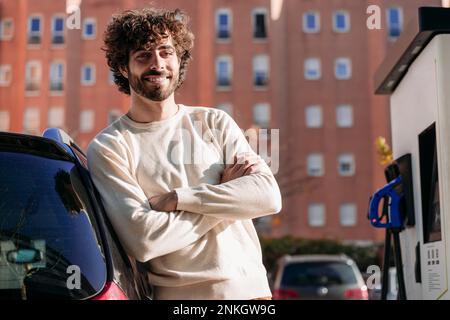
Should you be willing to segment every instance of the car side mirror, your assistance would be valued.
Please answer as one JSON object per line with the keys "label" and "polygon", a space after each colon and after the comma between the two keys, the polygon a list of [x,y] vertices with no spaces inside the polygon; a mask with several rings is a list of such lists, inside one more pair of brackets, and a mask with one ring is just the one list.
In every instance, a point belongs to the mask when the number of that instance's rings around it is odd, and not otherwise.
{"label": "car side mirror", "polygon": [[8,251],[7,256],[7,260],[9,263],[20,264],[26,264],[35,263],[40,261],[43,260],[43,253],[39,250],[32,248],[31,249],[27,248],[28,249],[20,249]]}

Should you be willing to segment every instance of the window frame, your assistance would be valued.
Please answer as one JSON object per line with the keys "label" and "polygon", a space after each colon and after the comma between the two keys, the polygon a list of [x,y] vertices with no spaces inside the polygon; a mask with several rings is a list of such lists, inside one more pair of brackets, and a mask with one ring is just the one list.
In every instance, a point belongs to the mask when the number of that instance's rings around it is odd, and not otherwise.
{"label": "window frame", "polygon": [[[321,59],[317,57],[309,57],[311,58],[306,58],[304,61],[304,79],[306,80],[313,81],[320,80],[322,76],[321,65]],[[308,69],[308,64],[310,65],[314,63],[317,62],[317,76],[310,76],[308,72],[309,70],[313,70],[309,68]]]}
{"label": "window frame", "polygon": [[[29,106],[24,109],[22,126],[22,130],[24,133],[31,134],[38,134],[40,130],[41,124],[41,111],[39,107],[33,106]],[[36,127],[30,127],[28,126],[29,122],[33,123],[35,120],[37,123]],[[29,119],[32,115],[36,116],[36,119]],[[34,112],[36,114],[34,114],[30,112]]]}
{"label": "window frame", "polygon": [[[395,41],[401,34],[403,30],[404,24],[403,8],[399,6],[391,6],[387,8],[386,9],[386,21],[387,27],[388,39],[391,41]],[[393,31],[391,19],[391,14],[394,9],[398,12],[398,20],[399,18],[398,25],[398,35],[393,35],[392,32]]]}
{"label": "window frame", "polygon": [[[353,227],[357,225],[357,207],[356,203],[351,202],[347,202],[345,203],[341,203],[339,207],[339,217],[340,225],[344,227]],[[352,211],[350,213],[354,216],[350,219],[344,216],[345,213],[349,213],[350,212],[344,212],[344,207],[352,207]],[[351,222],[346,222],[344,221],[351,220]],[[346,218],[348,219],[343,219]]]}
{"label": "window frame", "polygon": [[[308,154],[306,160],[306,166],[307,176],[312,177],[323,177],[325,174],[325,164],[324,157],[323,153],[315,152]],[[312,159],[318,159],[318,168],[313,167],[313,163]],[[317,173],[314,172],[314,170],[318,170],[317,169],[321,170]]]}
{"label": "window frame", "polygon": [[[81,67],[81,85],[86,86],[93,86],[96,82],[96,68],[94,63],[84,63]],[[91,78],[90,80],[86,80],[84,76],[85,76],[85,72],[84,71],[86,67],[90,67],[91,71]]]}
{"label": "window frame", "polygon": [[[339,176],[344,177],[350,177],[355,175],[356,171],[356,162],[355,157],[353,153],[347,153],[349,152],[345,153],[342,153],[338,155],[338,172]],[[342,171],[342,165],[347,162],[342,160],[346,158],[347,157],[351,160],[350,163],[350,169],[347,173],[347,171]]]}
{"label": "window frame", "polygon": [[[326,207],[325,203],[317,202],[313,202],[315,203],[309,203],[308,208],[308,225],[311,227],[316,227],[314,228],[323,227],[326,225]],[[317,217],[313,217],[316,213],[320,213],[322,216],[318,219]],[[321,209],[318,211],[313,211],[313,208]],[[318,221],[316,220],[320,220],[320,223],[313,223],[313,221]]]}
{"label": "window frame", "polygon": [[[320,32],[321,28],[320,12],[315,10],[309,10],[305,12],[304,12],[302,16],[302,29],[304,33],[311,34],[315,34]],[[308,16],[313,16],[314,18],[315,23],[315,27],[311,29],[308,25]]]}
{"label": "window frame", "polygon": [[[12,69],[12,65],[10,64],[0,64],[0,87],[7,87],[11,85],[12,81],[13,74]],[[2,79],[3,75],[7,74],[8,72],[9,74],[9,80],[5,75],[5,79]]]}
{"label": "window frame", "polygon": [[[96,114],[94,109],[82,109],[80,113],[80,115],[79,122],[80,120],[79,128],[79,132],[84,134],[88,133],[92,133],[95,129],[95,120]],[[92,115],[92,118],[89,118],[89,121],[85,121],[85,117],[88,117],[88,115]],[[86,123],[90,123],[90,126],[86,127],[85,128]]]}
{"label": "window frame", "polygon": [[[334,68],[334,74],[336,79],[339,80],[350,80],[352,77],[352,60],[348,57],[339,57],[335,59]],[[339,75],[339,65],[342,63],[346,66],[347,74],[345,75]]]}
{"label": "window frame", "polygon": [[[268,128],[270,127],[271,121],[271,107],[270,103],[266,102],[260,102],[254,104],[252,110],[252,123],[256,126],[263,129]],[[256,119],[259,117],[256,115],[262,114],[262,111],[258,112],[258,110],[264,110],[263,114],[265,114],[263,121],[260,121],[260,119]]]}
{"label": "window frame", "polygon": [[[354,125],[354,115],[353,106],[349,104],[341,104],[336,107],[336,126],[339,128],[352,128]],[[344,109],[350,110],[350,122],[349,124],[345,124],[345,121],[342,121],[342,115],[340,118],[340,114],[341,114],[345,111],[339,111],[342,110],[346,110]]]}
{"label": "window frame", "polygon": [[[61,128],[64,126],[65,122],[65,108],[62,106],[50,106],[47,113],[47,125],[50,127],[57,127]],[[55,123],[58,121],[54,121],[52,120],[55,112],[61,112],[62,114],[62,116],[61,123]]]}
{"label": "window frame", "polygon": [[[52,16],[51,21],[51,43],[52,47],[61,47],[65,45],[65,29],[66,31],[65,24],[65,16],[62,14],[56,14]],[[56,24],[56,20],[61,18],[62,22],[62,31],[57,31],[55,30]],[[62,36],[63,41],[60,43],[54,43],[54,37],[56,36]]]}
{"label": "window frame", "polygon": [[[64,92],[65,88],[64,89],[65,81],[65,61],[61,60],[55,60],[50,63],[49,69],[50,67],[49,74],[49,89],[52,94],[58,94]],[[60,80],[61,88],[62,89],[52,89],[52,86],[54,82],[58,84],[59,84],[59,82],[54,80],[52,76],[53,74],[53,69],[55,65],[61,66],[61,71],[62,75],[60,77],[58,74],[57,80]]]}
{"label": "window frame", "polygon": [[[266,54],[258,54],[253,57],[252,61],[252,65],[253,85],[255,89],[263,89],[267,88],[269,84],[270,74],[270,59],[268,55]],[[259,71],[265,72],[264,76],[265,76],[263,81],[262,84],[258,84],[257,77]],[[261,69],[265,69],[267,70],[256,70],[259,68],[258,61],[262,61],[261,66],[265,66]]]}
{"label": "window frame", "polygon": [[[323,127],[323,109],[321,105],[307,105],[305,109],[305,124],[306,128],[312,129],[321,128]],[[309,119],[311,119],[312,112],[317,109],[319,118],[318,125],[313,123],[318,121],[309,121]],[[312,116],[313,118],[316,116]]]}
{"label": "window frame", "polygon": [[[216,58],[215,66],[216,72],[215,76],[216,88],[220,90],[230,90],[232,86],[233,78],[233,58],[229,55],[221,55]],[[220,65],[222,62],[226,63],[228,67],[227,70],[228,70],[227,83],[223,84],[221,84]]]}
{"label": "window frame", "polygon": [[[347,33],[349,32],[351,28],[350,21],[350,13],[346,10],[337,10],[333,12],[333,19],[332,23],[333,27],[333,31],[337,33]],[[338,25],[338,19],[337,19],[339,15],[343,15],[344,16],[345,26],[344,28],[340,28]]]}
{"label": "window frame", "polygon": [[[25,89],[26,95],[32,95],[36,94],[37,95],[39,94],[41,89],[42,73],[42,64],[40,60],[30,60],[26,62],[25,67]],[[33,66],[37,66],[38,70],[37,75],[38,73],[37,79],[29,79],[28,74],[31,78],[31,67]],[[29,84],[30,85],[35,86],[36,84],[37,89],[28,89]],[[32,81],[35,80],[37,81]]]}
{"label": "window frame", "polygon": [[[266,42],[269,36],[269,25],[268,12],[267,8],[263,7],[257,7],[252,10],[251,15],[252,37],[253,41],[262,42]],[[256,20],[257,22],[256,16],[261,14],[265,15],[264,16],[264,36],[262,37],[257,36]]]}
{"label": "window frame", "polygon": [[[44,18],[42,14],[32,14],[28,16],[27,37],[27,45],[30,47],[39,47],[42,43],[43,32],[44,24]],[[39,19],[39,31],[32,31],[32,20],[36,18],[36,19]],[[39,41],[35,43],[31,42],[30,42],[33,36],[38,36]]]}
{"label": "window frame", "polygon": [[[0,19],[0,41],[7,41],[11,40],[14,36],[14,19],[11,17],[7,17]],[[11,24],[11,33],[10,35],[6,35],[5,30],[5,26],[6,22],[10,22]]]}
{"label": "window frame", "polygon": [[[230,42],[232,37],[232,30],[233,20],[232,13],[231,9],[227,8],[219,8],[216,10],[215,17],[215,37],[217,41],[222,42]],[[220,37],[220,32],[222,31],[220,28],[221,24],[220,23],[220,16],[222,15],[226,15],[228,20],[227,28],[226,33],[227,31],[227,37]]]}
{"label": "window frame", "polygon": [[[82,26],[82,33],[81,33],[83,41],[84,40],[92,40],[96,38],[97,34],[97,19],[94,17],[88,17],[84,18]],[[86,29],[87,24],[92,24],[93,28],[93,33],[92,35],[88,35],[86,32],[87,28]]]}

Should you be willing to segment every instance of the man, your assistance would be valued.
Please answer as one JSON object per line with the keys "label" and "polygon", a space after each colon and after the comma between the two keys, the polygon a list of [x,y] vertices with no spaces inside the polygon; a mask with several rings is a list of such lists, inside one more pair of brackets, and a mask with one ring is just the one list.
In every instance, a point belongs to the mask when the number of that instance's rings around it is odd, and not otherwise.
{"label": "man", "polygon": [[154,287],[154,299],[248,299],[267,298],[271,296],[262,260],[260,244],[251,219],[280,212],[281,198],[278,186],[267,164],[252,151],[245,137],[233,119],[220,110],[203,107],[189,107],[175,103],[174,92],[183,82],[193,46],[193,34],[187,29],[187,17],[179,10],[171,11],[143,9],[123,12],[113,18],[106,31],[104,48],[109,66],[113,73],[119,90],[131,96],[131,107],[127,113],[97,135],[88,148],[88,163],[93,180],[100,193],[108,215],[127,253],[141,262],[146,262],[150,271],[149,280]]}

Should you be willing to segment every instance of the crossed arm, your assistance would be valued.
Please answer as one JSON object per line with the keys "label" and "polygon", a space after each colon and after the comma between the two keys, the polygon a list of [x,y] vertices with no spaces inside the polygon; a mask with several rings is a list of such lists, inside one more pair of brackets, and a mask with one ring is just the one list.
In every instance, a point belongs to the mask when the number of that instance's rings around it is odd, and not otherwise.
{"label": "crossed arm", "polygon": [[[256,218],[262,216],[279,212],[281,208],[281,200],[278,187],[272,175],[262,173],[261,170],[264,165],[263,160],[252,153],[245,153],[234,158],[234,163],[226,166],[223,171],[219,185],[209,185],[205,184],[192,188],[180,188],[167,193],[151,197],[148,202],[154,210],[169,212],[183,209],[192,212],[200,214],[209,215],[215,217],[235,220]],[[178,198],[180,193],[181,199]]]}
{"label": "crossed arm", "polygon": [[275,213],[281,212],[281,194],[277,183],[269,167],[251,148],[241,130],[231,117],[224,113],[219,121],[222,125],[220,140],[223,150],[229,151],[234,157],[234,163],[225,167],[219,185],[203,184],[193,187],[178,188],[166,194],[158,195],[149,199],[150,207],[163,211],[182,210],[213,217],[231,220],[251,219]]}

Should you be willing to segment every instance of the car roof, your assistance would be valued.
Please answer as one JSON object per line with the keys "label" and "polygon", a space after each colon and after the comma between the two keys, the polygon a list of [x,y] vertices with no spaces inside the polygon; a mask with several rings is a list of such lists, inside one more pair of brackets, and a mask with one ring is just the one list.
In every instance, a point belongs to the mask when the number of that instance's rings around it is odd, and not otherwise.
{"label": "car roof", "polygon": [[349,262],[353,262],[353,260],[347,256],[342,254],[342,255],[320,254],[309,254],[307,255],[286,255],[281,258],[282,261],[286,263],[299,262],[310,262],[329,261],[344,262],[348,263]]}
{"label": "car roof", "polygon": [[39,153],[61,158],[71,161],[74,156],[69,147],[73,148],[78,152],[85,157],[84,153],[69,135],[61,129],[57,128],[49,128],[44,131],[43,136],[32,135],[20,133],[6,132],[0,132],[0,145],[3,151],[7,151],[29,153]]}

